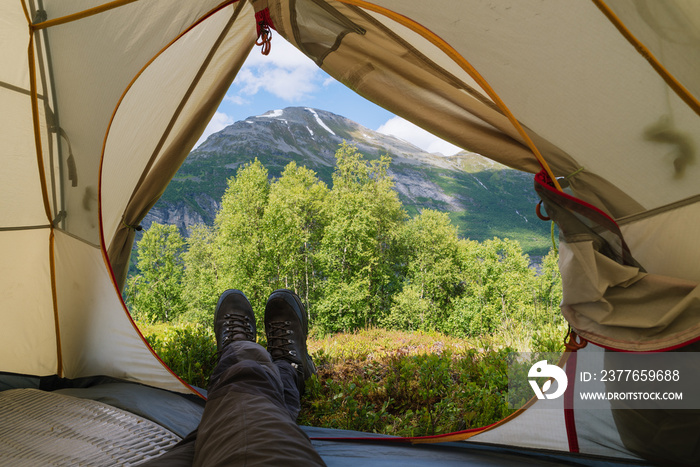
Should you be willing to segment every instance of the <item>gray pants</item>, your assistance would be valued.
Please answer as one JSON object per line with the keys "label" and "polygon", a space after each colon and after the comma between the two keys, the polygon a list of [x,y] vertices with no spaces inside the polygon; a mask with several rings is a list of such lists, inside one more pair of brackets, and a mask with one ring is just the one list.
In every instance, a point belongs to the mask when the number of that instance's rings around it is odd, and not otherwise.
{"label": "gray pants", "polygon": [[165,454],[141,465],[150,467],[159,466],[280,466],[325,466],[324,462],[314,449],[305,433],[297,426],[296,421],[300,408],[295,369],[286,361],[272,361],[267,351],[260,344],[244,341],[236,341],[226,347],[212,376],[208,400],[198,429],[191,433]]}

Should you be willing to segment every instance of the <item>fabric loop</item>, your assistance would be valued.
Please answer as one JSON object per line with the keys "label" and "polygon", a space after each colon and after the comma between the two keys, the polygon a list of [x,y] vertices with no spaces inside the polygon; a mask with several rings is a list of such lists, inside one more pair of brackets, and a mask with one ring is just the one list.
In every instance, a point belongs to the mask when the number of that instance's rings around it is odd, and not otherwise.
{"label": "fabric loop", "polygon": [[255,44],[262,47],[261,53],[264,55],[268,55],[271,50],[271,42],[272,36],[271,29],[275,29],[270,14],[269,9],[266,8],[255,13],[257,28],[257,39]]}
{"label": "fabric loop", "polygon": [[588,343],[586,339],[580,336],[570,327],[567,335],[564,340],[565,348],[570,352],[575,352],[586,347]]}
{"label": "fabric loop", "polygon": [[567,180],[571,179],[572,178],[585,170],[585,168],[583,167],[581,167],[576,170],[568,175],[567,174],[564,178]]}
{"label": "fabric loop", "polygon": [[142,231],[143,229],[144,228],[140,225],[130,225],[125,222],[122,222],[124,226],[125,226],[130,229],[136,231]]}
{"label": "fabric loop", "polygon": [[543,220],[544,221],[550,221],[551,219],[552,218],[548,217],[542,213],[541,208],[541,206],[543,202],[541,199],[536,206],[536,213],[539,219]]}

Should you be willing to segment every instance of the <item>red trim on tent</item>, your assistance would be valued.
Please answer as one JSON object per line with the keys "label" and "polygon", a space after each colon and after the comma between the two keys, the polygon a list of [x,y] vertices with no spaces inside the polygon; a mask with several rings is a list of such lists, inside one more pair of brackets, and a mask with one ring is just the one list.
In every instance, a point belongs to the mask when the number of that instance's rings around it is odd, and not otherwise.
{"label": "red trim on tent", "polygon": [[259,38],[265,27],[269,27],[276,30],[270,15],[269,8],[264,8],[264,9],[256,12],[255,16],[257,27],[257,33]]}
{"label": "red trim on tent", "polygon": [[271,40],[272,36],[270,28],[277,30],[276,29],[273,23],[270,15],[269,8],[265,8],[255,12],[255,16],[257,29],[257,36],[256,45],[262,46],[262,55],[269,55],[271,48]]}
{"label": "red trim on tent", "polygon": [[619,238],[621,250],[620,257],[617,261],[625,265],[632,265],[637,266],[625,241],[618,225],[615,220],[603,211],[595,206],[562,191],[556,189],[553,181],[547,173],[543,170],[536,174],[534,179],[539,188],[543,189],[558,197],[562,206],[570,211],[583,216],[617,236]]}
{"label": "red trim on tent", "polygon": [[576,204],[601,216],[615,227],[619,231],[619,227],[615,220],[607,214],[595,206],[568,194],[562,191],[558,191],[555,187],[552,180],[549,176],[546,171],[543,170],[536,174],[534,179],[537,184],[549,191]]}
{"label": "red trim on tent", "polygon": [[455,432],[436,435],[409,437],[311,437],[310,440],[327,441],[356,441],[369,442],[373,441],[383,443],[411,443],[432,440],[439,443],[440,439],[462,434],[465,434],[483,431],[500,423],[501,421],[482,427],[473,428]]}
{"label": "red trim on tent", "polygon": [[579,447],[574,414],[574,391],[576,372],[577,352],[572,352],[567,362],[565,369],[568,381],[568,385],[564,395],[564,414],[566,431],[570,452],[579,453]]}

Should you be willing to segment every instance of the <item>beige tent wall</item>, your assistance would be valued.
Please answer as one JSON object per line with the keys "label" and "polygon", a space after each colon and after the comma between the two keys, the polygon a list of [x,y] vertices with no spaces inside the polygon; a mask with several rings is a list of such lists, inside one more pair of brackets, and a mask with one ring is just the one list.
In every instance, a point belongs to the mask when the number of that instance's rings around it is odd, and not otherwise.
{"label": "beige tent wall", "polygon": [[143,71],[120,103],[110,128],[105,148],[101,189],[103,226],[106,245],[110,244],[122,215],[133,193],[129,190],[123,190],[124,186],[136,187],[139,183],[143,173],[153,166],[162,148],[161,140],[186,93],[199,71],[206,56],[201,51],[210,49],[231,17],[230,8],[215,15],[169,47],[162,53]]}
{"label": "beige tent wall", "polygon": [[49,265],[49,229],[0,231],[0,256],[2,260],[0,271],[0,310],[2,314],[2,324],[0,328],[0,370],[26,374],[45,375],[55,374],[57,370],[57,351]]}
{"label": "beige tent wall", "polygon": [[[243,63],[255,41],[255,25],[252,7],[248,3],[242,2],[219,11],[163,52],[142,74],[121,103],[110,128],[105,148],[102,175],[102,210],[103,232],[111,261],[118,283],[122,284],[127,270],[133,234],[126,225],[137,225],[157,200],[180,165],[212,116],[234,77]],[[125,182],[135,187],[132,191],[122,190]],[[144,132],[142,128],[150,128],[153,132]]]}
{"label": "beige tent wall", "polygon": [[[5,88],[0,85],[0,100],[4,108],[17,109],[12,112],[0,112],[0,136],[3,142],[3,160],[4,168],[0,172],[0,184],[5,192],[0,198],[0,228],[19,226],[49,225],[43,204],[41,187],[38,174],[38,167],[36,157],[26,157],[26,154],[35,154],[33,129],[25,123],[31,121],[31,109],[29,95],[19,90]],[[0,70],[1,75],[5,70]]]}
{"label": "beige tent wall", "polygon": [[[495,428],[469,438],[469,441],[494,444],[511,445],[528,448],[550,449],[557,451],[569,451],[569,446],[566,431],[562,403],[560,409],[547,409],[529,408],[516,418]],[[556,401],[563,401],[562,397]]]}
{"label": "beige tent wall", "polygon": [[[0,272],[0,370],[26,374],[77,377],[104,374],[183,392],[189,391],[149,350],[128,316],[101,243],[101,220],[109,226],[111,239],[139,179],[148,179],[148,185],[157,188],[149,202],[153,202],[198,138],[252,45],[255,26],[250,5],[243,1],[223,5],[217,0],[194,2],[153,1],[130,3],[113,2],[105,11],[88,11],[104,2],[44,0],[43,4],[49,25],[34,32],[34,70],[38,95],[35,126],[32,110],[30,66],[27,53],[31,37],[21,0],[0,3],[0,61],[0,132],[3,169],[0,173],[0,252],[5,266]],[[134,96],[124,96],[126,113],[117,128],[117,137],[124,143],[105,155],[106,170],[101,171],[103,147],[115,109],[133,81]],[[142,173],[150,160],[154,167],[166,166],[148,177]],[[148,64],[172,44],[172,52],[162,60]],[[38,3],[26,0],[28,16],[42,18],[31,9]],[[232,20],[237,8],[245,13],[240,24]],[[100,176],[110,188],[100,194]],[[60,19],[87,9],[88,14]],[[102,207],[99,202],[101,194],[107,199]],[[190,29],[201,20],[203,27]],[[209,53],[216,42],[216,53]],[[39,140],[41,152],[34,146]]]}
{"label": "beige tent wall", "polygon": [[167,372],[156,358],[144,344],[124,309],[118,293],[105,266],[103,255],[99,249],[62,232],[57,232],[56,237],[57,286],[64,375],[69,378],[103,374],[160,387],[175,391],[185,391],[184,386]]}
{"label": "beige tent wall", "polygon": [[679,206],[674,209],[666,209],[651,216],[641,216],[637,218],[623,219],[619,221],[622,232],[628,245],[638,261],[644,266],[647,272],[694,282],[700,283],[700,236],[700,198],[693,203]]}
{"label": "beige tent wall", "polygon": [[[165,1],[134,2],[102,13],[47,28],[46,34],[53,65],[53,78],[60,124],[66,135],[62,140],[63,152],[67,155],[69,142],[74,156],[78,182],[76,187],[64,179],[66,221],[62,227],[70,233],[96,245],[100,243],[100,233],[98,213],[98,198],[100,167],[103,144],[109,123],[123,93],[146,64],[193,23],[213,8],[219,2],[184,2],[174,9]],[[84,2],[45,2],[49,19],[85,8]],[[130,191],[124,184],[124,191]]]}
{"label": "beige tent wall", "polygon": [[[699,165],[689,166],[685,178],[674,180],[673,158],[659,154],[659,143],[649,140],[644,131],[667,117],[672,118],[672,128],[683,135],[695,148],[700,147],[700,123],[692,111],[669,89],[658,75],[596,7],[593,2],[552,2],[524,1],[495,4],[476,2],[404,2],[396,0],[384,0],[374,2],[411,18],[419,18],[422,25],[436,32],[473,65],[492,86],[519,120],[547,140],[564,150],[588,171],[600,174],[648,209],[660,206],[696,194]],[[444,10],[460,20],[444,23]]]}
{"label": "beige tent wall", "polygon": [[19,2],[8,2],[2,6],[0,17],[0,61],[3,65],[0,69],[0,135],[3,167],[0,171],[0,186],[3,192],[0,198],[0,256],[2,263],[0,270],[0,311],[2,318],[0,329],[0,370],[43,375],[54,374],[57,370],[57,349],[51,289],[49,257],[49,222],[42,194],[32,121],[27,49],[28,39],[26,19]]}
{"label": "beige tent wall", "polygon": [[608,0],[605,3],[631,33],[656,57],[660,60],[668,71],[697,98],[700,94],[700,39],[700,3],[694,0],[655,1]]}
{"label": "beige tent wall", "polygon": [[[28,42],[27,23],[21,5],[17,2],[10,2],[3,6],[0,28],[0,59],[3,65],[0,69],[0,139],[2,143],[2,160],[3,168],[0,172],[0,184],[4,194],[0,198],[0,229],[40,225],[47,226],[49,223],[43,199],[35,147],[35,136],[32,121],[32,109],[30,77],[28,66]],[[44,102],[51,97],[39,81],[38,86],[38,109],[43,138],[42,143],[47,144],[46,120],[44,116]],[[46,158],[43,168],[49,175],[51,170],[49,163],[51,158]],[[38,56],[35,61],[36,68],[40,69]]]}

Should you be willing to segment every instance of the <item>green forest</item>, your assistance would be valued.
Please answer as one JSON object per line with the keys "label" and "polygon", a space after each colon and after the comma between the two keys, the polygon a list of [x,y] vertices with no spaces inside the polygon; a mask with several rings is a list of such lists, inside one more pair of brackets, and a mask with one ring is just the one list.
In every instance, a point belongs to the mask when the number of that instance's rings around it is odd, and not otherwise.
{"label": "green forest", "polygon": [[214,361],[213,310],[221,292],[233,287],[244,291],[254,307],[260,331],[266,297],[277,288],[292,289],[304,300],[310,320],[309,348],[319,368],[319,375],[308,386],[301,423],[405,435],[431,434],[489,424],[510,413],[505,403],[505,355],[512,351],[558,351],[566,331],[559,309],[561,289],[556,250],[552,249],[536,270],[515,240],[495,238],[482,242],[461,238],[446,213],[426,209],[411,218],[403,208],[389,173],[390,157],[368,160],[353,146],[342,144],[338,150],[330,188],[312,170],[289,163],[279,177],[271,180],[266,169],[257,159],[241,167],[230,179],[213,227],[197,224],[185,239],[175,226],[152,224],[137,245],[137,273],[129,278],[124,294],[128,307],[151,345],[171,368],[192,384],[204,387]]}

